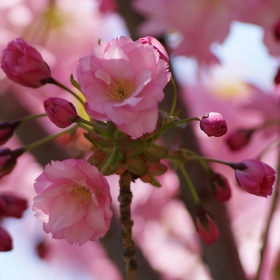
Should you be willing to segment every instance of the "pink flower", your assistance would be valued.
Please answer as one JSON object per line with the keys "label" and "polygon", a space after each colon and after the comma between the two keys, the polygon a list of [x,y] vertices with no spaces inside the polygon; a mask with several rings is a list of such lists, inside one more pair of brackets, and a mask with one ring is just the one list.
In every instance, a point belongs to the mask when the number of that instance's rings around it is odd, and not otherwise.
{"label": "pink flower", "polygon": [[231,196],[231,191],[230,186],[226,177],[221,174],[215,173],[213,174],[213,178],[211,178],[210,185],[211,190],[216,199],[222,202],[229,200]]}
{"label": "pink flower", "polygon": [[227,124],[226,122],[220,113],[212,112],[205,115],[201,118],[200,125],[201,130],[205,132],[209,137],[213,136],[218,137],[223,136],[227,131]]}
{"label": "pink flower", "polygon": [[213,220],[208,212],[203,209],[198,208],[196,211],[195,223],[198,233],[203,241],[208,245],[210,245],[219,238],[219,231],[216,224]]}
{"label": "pink flower", "polygon": [[254,131],[253,129],[247,130],[249,129],[242,129],[242,128],[235,131],[226,139],[226,143],[232,151],[236,151],[246,146],[249,142]]}
{"label": "pink flower", "polygon": [[164,97],[163,89],[169,80],[171,76],[168,70],[168,64],[163,60],[159,58],[159,53],[149,44],[144,45],[139,41],[134,42],[129,38],[123,36],[119,38],[110,40],[107,44],[102,42],[94,47],[91,56],[80,59],[80,64],[77,70],[77,75],[82,91],[86,98],[86,110],[88,114],[97,120],[106,121],[112,121],[120,130],[129,135],[137,138],[146,133],[149,133],[155,130],[158,117],[158,104]]}
{"label": "pink flower", "polygon": [[44,102],[44,108],[50,120],[57,126],[61,128],[63,128],[67,127],[73,123],[76,119],[78,117],[76,109],[72,103],[62,98],[58,98],[53,97],[46,99]]}
{"label": "pink flower", "polygon": [[8,231],[4,230],[1,226],[0,229],[0,252],[4,252],[11,251],[13,247],[12,240],[10,236],[7,232]]}
{"label": "pink flower", "polygon": [[243,189],[249,193],[257,195],[266,197],[272,194],[272,187],[275,181],[275,170],[267,164],[255,159],[248,159],[241,162],[237,164],[233,164],[232,168],[236,169],[236,178],[239,184]]}
{"label": "pink flower", "polygon": [[169,62],[169,56],[164,46],[155,38],[150,36],[145,36],[147,37],[140,38],[139,41],[143,44],[147,44],[152,45],[154,49],[158,52],[159,52],[160,57],[158,58],[165,60],[168,64]]}
{"label": "pink flower", "polygon": [[69,244],[77,243],[81,245],[90,240],[96,241],[105,235],[109,228],[112,212],[110,208],[111,198],[109,186],[104,176],[100,174],[97,168],[82,160],[68,159],[61,162],[57,161],[53,161],[45,167],[45,171],[37,178],[34,187],[38,195],[34,199],[33,209],[36,213],[35,216],[43,221],[43,230],[48,233],[51,232],[54,239],[66,239]]}
{"label": "pink flower", "polygon": [[10,149],[6,148],[0,148],[0,179],[11,172],[15,166],[17,161],[17,158],[25,151],[22,149],[20,149],[12,151]]}
{"label": "pink flower", "polygon": [[3,50],[3,55],[1,63],[1,67],[4,71],[9,79],[21,85],[29,87],[36,88],[41,86],[47,82],[46,80],[50,78],[51,74],[48,65],[44,61],[40,53],[34,48],[28,44],[21,38],[17,38],[15,41],[11,41],[8,45],[6,49]]}

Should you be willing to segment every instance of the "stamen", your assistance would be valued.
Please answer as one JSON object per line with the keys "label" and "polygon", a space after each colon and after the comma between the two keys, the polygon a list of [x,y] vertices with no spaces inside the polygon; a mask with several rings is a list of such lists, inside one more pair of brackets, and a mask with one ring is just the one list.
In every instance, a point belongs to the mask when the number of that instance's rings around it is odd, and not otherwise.
{"label": "stamen", "polygon": [[80,203],[84,204],[88,204],[92,198],[92,196],[91,191],[83,186],[79,185],[80,184],[75,183],[71,192],[72,197],[78,199]]}
{"label": "stamen", "polygon": [[112,99],[116,100],[121,101],[127,98],[132,92],[134,85],[130,81],[118,79],[117,80],[113,80],[107,88],[106,93],[109,94]]}

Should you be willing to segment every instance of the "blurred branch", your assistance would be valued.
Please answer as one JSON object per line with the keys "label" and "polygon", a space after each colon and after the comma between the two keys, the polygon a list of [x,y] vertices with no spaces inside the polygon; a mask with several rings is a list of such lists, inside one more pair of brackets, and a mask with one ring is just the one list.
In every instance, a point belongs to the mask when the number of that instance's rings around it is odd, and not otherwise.
{"label": "blurred branch", "polygon": [[[245,280],[246,278],[240,261],[232,232],[230,226],[230,220],[225,205],[216,201],[214,197],[206,190],[206,178],[203,170],[199,164],[193,162],[186,164],[186,167],[194,184],[197,188],[199,194],[206,209],[211,212],[217,221],[220,234],[220,239],[210,246],[202,244],[203,254],[203,259],[207,264],[214,280],[237,280]],[[190,125],[183,129],[172,129],[164,135],[163,139],[169,149],[171,148],[171,144],[175,134],[178,138],[182,147],[190,149],[201,155],[201,151],[191,125]],[[133,39],[138,39],[137,30],[139,24],[143,21],[143,17],[136,13],[132,8],[132,0],[116,0],[119,6],[119,10],[125,21],[128,29]],[[194,204],[189,190],[184,179],[181,175],[179,176],[181,188],[181,198],[192,216],[193,218],[194,210]],[[165,90],[165,98],[161,105],[170,107],[172,100],[172,88],[169,83]],[[177,104],[180,104],[181,111],[180,116],[182,118],[190,118],[188,109],[179,93]],[[162,42],[163,42],[163,38],[157,38]],[[144,35],[148,36],[151,34],[146,34]]]}

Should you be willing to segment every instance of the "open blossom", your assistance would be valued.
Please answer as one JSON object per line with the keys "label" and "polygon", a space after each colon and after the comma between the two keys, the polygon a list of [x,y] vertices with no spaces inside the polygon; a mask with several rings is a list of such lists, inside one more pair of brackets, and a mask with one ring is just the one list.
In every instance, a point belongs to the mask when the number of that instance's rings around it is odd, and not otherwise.
{"label": "open blossom", "polygon": [[51,232],[54,239],[66,239],[70,244],[77,243],[81,245],[90,240],[96,241],[105,235],[109,228],[112,212],[110,208],[111,201],[112,201],[108,184],[104,176],[100,174],[97,168],[82,160],[70,159],[62,161],[53,161],[45,167],[45,171],[37,178],[34,187],[38,195],[34,199],[33,209],[36,213],[36,217],[43,221],[43,230],[48,233]]}
{"label": "open blossom", "polygon": [[142,136],[143,134],[152,132],[156,127],[158,116],[158,104],[164,97],[163,89],[171,77],[166,61],[160,59],[159,53],[151,44],[143,44],[139,41],[134,42],[130,38],[122,36],[122,37],[110,40],[107,44],[102,42],[94,47],[91,56],[80,59],[80,64],[77,69],[77,75],[82,91],[86,98],[86,110],[88,114],[97,120],[106,121],[112,121],[120,130],[129,135],[137,138]]}
{"label": "open blossom", "polygon": [[243,161],[240,163],[236,164],[235,168],[236,170],[236,178],[241,187],[249,193],[257,195],[266,197],[272,194],[272,187],[275,181],[275,170],[271,167],[265,163],[255,159],[248,159]]}
{"label": "open blossom", "polygon": [[45,81],[51,77],[50,69],[43,59],[40,53],[34,48],[28,44],[21,38],[17,38],[16,40],[12,41],[8,44],[7,48],[3,50],[3,55],[1,63],[1,67],[4,71],[9,79],[21,85],[29,87],[36,88],[41,86],[47,82]]}
{"label": "open blossom", "polygon": [[76,109],[72,103],[62,98],[51,97],[51,98],[46,99],[44,102],[44,108],[50,120],[57,126],[61,128],[63,128],[67,127],[72,124],[75,120],[76,117],[78,117]]}
{"label": "open blossom", "polygon": [[213,136],[218,137],[223,136],[227,131],[227,124],[226,122],[220,113],[212,112],[203,116],[200,121],[200,126],[201,130],[205,132],[209,137]]}

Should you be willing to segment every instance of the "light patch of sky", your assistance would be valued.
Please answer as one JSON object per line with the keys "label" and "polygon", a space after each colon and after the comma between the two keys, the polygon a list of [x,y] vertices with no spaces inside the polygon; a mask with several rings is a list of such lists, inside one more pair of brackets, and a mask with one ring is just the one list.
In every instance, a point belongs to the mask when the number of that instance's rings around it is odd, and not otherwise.
{"label": "light patch of sky", "polygon": [[[224,82],[229,81],[242,81],[252,83],[260,87],[270,89],[273,85],[273,80],[277,67],[277,59],[269,55],[265,45],[264,45],[262,40],[263,34],[262,28],[251,24],[247,24],[239,22],[232,22],[230,33],[222,45],[214,44],[212,50],[221,61],[221,65],[214,66],[210,69],[209,73],[214,80],[219,80]],[[176,76],[177,76],[180,82],[189,84],[197,81],[198,74],[195,60],[182,57],[173,59]]]}

